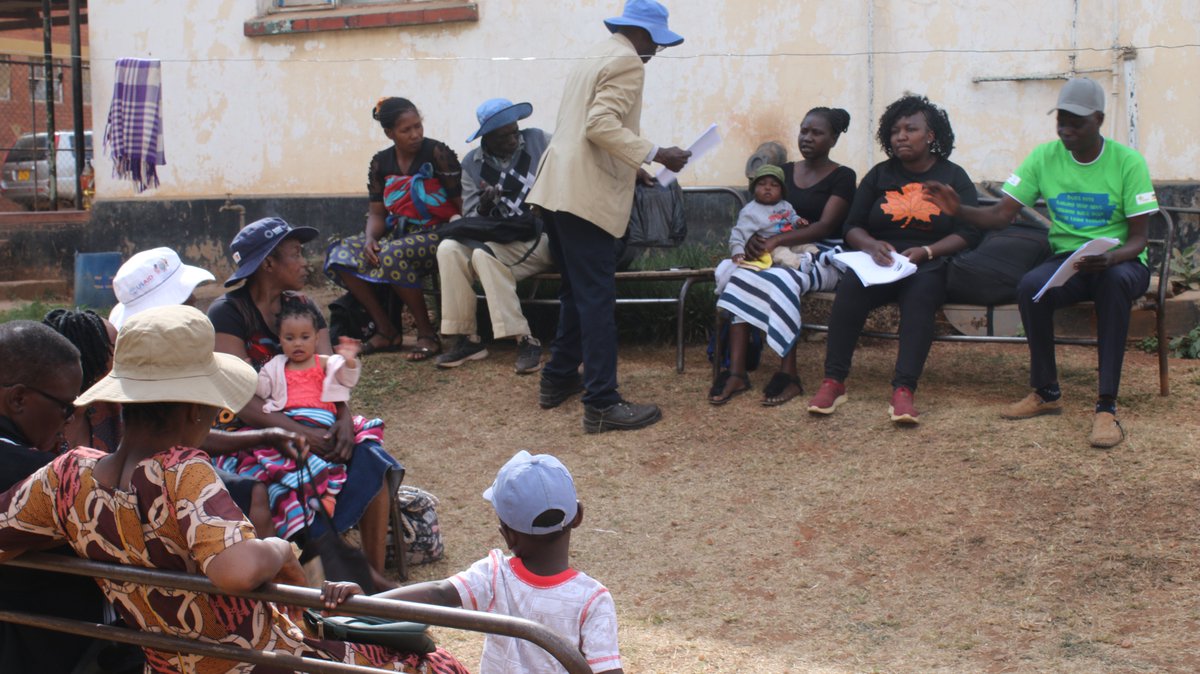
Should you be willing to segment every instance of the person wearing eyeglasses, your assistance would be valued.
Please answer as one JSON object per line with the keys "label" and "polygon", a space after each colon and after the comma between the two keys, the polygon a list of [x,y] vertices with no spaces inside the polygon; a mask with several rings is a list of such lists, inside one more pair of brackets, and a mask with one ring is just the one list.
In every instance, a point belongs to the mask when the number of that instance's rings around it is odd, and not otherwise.
{"label": "person wearing eyeglasses", "polygon": [[52,459],[57,447],[56,438],[75,411],[74,400],[78,394],[83,377],[79,350],[65,338],[47,326],[31,321],[13,321],[0,326],[0,358],[5,364],[5,373],[0,376],[0,459],[0,488],[6,489]]}
{"label": "person wearing eyeglasses", "polygon": [[[0,378],[0,494],[55,459],[59,433],[75,412],[74,398],[78,395],[83,376],[79,350],[64,337],[41,323],[21,320],[0,324],[0,362],[6,364]],[[103,622],[103,598],[93,579],[0,566],[0,609],[39,613],[92,622]],[[0,672],[69,672],[83,659],[92,639],[0,621]]]}

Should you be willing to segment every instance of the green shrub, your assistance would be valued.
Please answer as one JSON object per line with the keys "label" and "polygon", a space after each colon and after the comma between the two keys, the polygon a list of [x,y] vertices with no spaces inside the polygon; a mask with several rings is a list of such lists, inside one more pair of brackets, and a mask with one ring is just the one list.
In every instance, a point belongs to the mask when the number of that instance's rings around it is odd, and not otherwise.
{"label": "green shrub", "polygon": [[1171,273],[1170,281],[1175,292],[1183,292],[1189,290],[1200,290],[1200,259],[1197,255],[1197,243],[1181,250],[1177,248],[1172,251],[1169,265]]}
{"label": "green shrub", "polygon": [[[1170,356],[1178,358],[1193,359],[1200,359],[1200,324],[1186,334],[1172,338],[1168,341],[1168,351]],[[1138,347],[1147,353],[1155,353],[1158,349],[1158,338],[1151,336],[1143,339],[1138,343]]]}
{"label": "green shrub", "polygon": [[1190,359],[1195,359],[1200,358],[1200,324],[1186,334],[1171,339],[1169,343],[1169,349],[1172,356]]}
{"label": "green shrub", "polygon": [[[675,305],[624,305],[617,308],[618,337],[624,342],[659,343],[669,344],[675,341]],[[698,269],[714,267],[727,253],[723,245],[707,246],[695,244],[685,244],[677,248],[644,250],[631,266],[631,270]],[[694,281],[686,296],[684,319],[684,338],[689,344],[708,340],[707,332],[714,322],[715,298],[713,278]],[[674,298],[678,296],[681,282],[626,282],[617,284],[617,298],[628,297]]]}

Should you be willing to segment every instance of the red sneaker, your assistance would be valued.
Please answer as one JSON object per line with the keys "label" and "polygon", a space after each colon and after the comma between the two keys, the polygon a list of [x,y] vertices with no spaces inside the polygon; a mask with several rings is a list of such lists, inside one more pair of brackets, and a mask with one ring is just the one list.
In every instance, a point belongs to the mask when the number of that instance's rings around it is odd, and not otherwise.
{"label": "red sneaker", "polygon": [[807,409],[810,413],[828,415],[833,414],[837,407],[848,400],[844,384],[826,377],[822,382],[815,396],[809,401]]}
{"label": "red sneaker", "polygon": [[919,413],[915,407],[912,389],[902,386],[894,389],[889,408],[890,420],[897,423],[915,425],[919,423]]}

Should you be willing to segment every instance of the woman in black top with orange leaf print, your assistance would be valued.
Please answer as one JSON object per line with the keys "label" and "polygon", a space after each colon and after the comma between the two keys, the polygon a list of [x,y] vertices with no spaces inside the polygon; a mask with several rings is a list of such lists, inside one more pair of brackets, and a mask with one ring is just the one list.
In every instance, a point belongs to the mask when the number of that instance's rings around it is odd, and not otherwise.
{"label": "woman in black top with orange leaf print", "polygon": [[955,253],[978,242],[978,232],[957,219],[946,215],[923,195],[922,183],[934,180],[953,186],[963,203],[976,204],[976,189],[964,169],[948,160],[955,138],[946,112],[922,97],[909,95],[890,104],[882,116],[876,138],[889,158],[873,167],[861,181],[843,228],[846,245],[869,254],[879,265],[891,266],[893,251],[919,266],[915,274],[890,284],[866,286],[852,270],[848,270],[839,284],[831,315],[825,362],[825,380],[807,408],[814,414],[832,414],[847,398],[845,385],[856,344],[870,310],[895,301],[900,309],[899,346],[888,413],[892,421],[904,424],[919,423],[912,396],[932,344],[936,311],[945,301],[945,261]]}

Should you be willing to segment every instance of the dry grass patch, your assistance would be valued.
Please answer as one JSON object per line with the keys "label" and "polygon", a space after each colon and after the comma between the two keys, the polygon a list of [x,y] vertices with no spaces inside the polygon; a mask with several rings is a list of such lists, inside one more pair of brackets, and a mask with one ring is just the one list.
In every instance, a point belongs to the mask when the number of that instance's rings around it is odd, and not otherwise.
{"label": "dry grass patch", "polygon": [[[447,560],[414,570],[416,580],[448,576],[501,545],[494,516],[480,494],[506,459],[519,448],[556,453],[573,470],[585,509],[584,523],[573,539],[574,564],[608,584],[618,605],[626,672],[1196,671],[1200,666],[1195,640],[1200,614],[1197,603],[1197,409],[1200,367],[1188,361],[1172,361],[1174,394],[1158,398],[1154,358],[1131,351],[1126,358],[1121,414],[1130,438],[1113,451],[1094,450],[1087,443],[1095,384],[1094,349],[1060,347],[1066,408],[1062,415],[1021,422],[1001,421],[996,409],[1025,394],[1027,354],[1023,346],[936,344],[916,399],[924,422],[915,429],[896,429],[885,417],[895,342],[867,342],[858,350],[847,403],[830,418],[809,418],[801,399],[771,410],[757,404],[769,372],[752,373],[756,390],[718,409],[704,403],[709,373],[700,348],[690,348],[687,373],[676,376],[669,347],[626,347],[621,354],[621,391],[631,399],[662,404],[664,421],[640,432],[583,435],[578,401],[544,412],[536,404],[538,378],[512,375],[513,347],[497,346],[489,359],[446,372],[390,354],[368,358],[355,405],[388,421],[387,446],[409,469],[409,482],[437,493],[447,542]],[[477,663],[482,637],[441,630],[442,642],[468,664]],[[817,385],[823,347],[801,344],[801,373],[810,392]]]}

